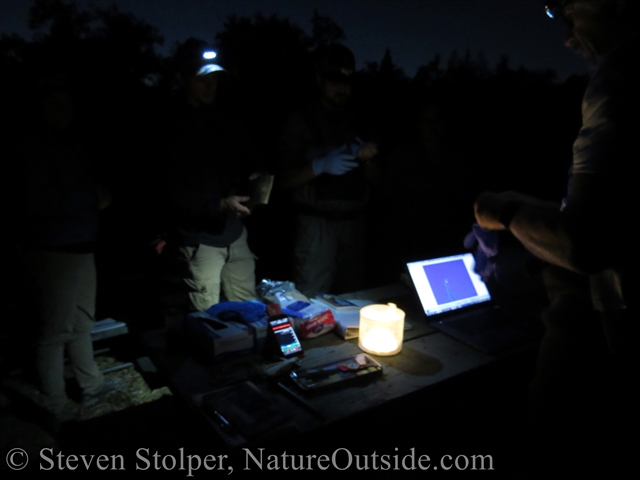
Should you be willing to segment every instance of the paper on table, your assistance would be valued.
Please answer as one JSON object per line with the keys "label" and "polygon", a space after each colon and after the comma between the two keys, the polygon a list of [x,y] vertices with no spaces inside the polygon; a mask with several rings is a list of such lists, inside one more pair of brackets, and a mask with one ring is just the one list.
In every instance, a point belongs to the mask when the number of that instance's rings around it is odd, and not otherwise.
{"label": "paper on table", "polygon": [[354,308],[346,308],[336,307],[325,301],[314,298],[311,301],[329,308],[332,312],[336,323],[336,331],[345,339],[357,338],[359,330],[360,308],[374,303],[374,301],[362,299],[343,299],[354,305]]}

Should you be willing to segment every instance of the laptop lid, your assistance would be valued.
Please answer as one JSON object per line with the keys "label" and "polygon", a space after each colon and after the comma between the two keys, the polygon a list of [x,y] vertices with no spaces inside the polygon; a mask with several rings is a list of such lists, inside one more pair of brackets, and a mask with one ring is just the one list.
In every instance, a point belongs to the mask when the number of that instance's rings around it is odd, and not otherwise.
{"label": "laptop lid", "polygon": [[492,300],[489,291],[479,275],[474,272],[475,259],[470,252],[456,255],[434,258],[410,262],[406,264],[407,269],[414,285],[424,313],[429,317],[435,317],[449,312],[484,304],[489,304]]}

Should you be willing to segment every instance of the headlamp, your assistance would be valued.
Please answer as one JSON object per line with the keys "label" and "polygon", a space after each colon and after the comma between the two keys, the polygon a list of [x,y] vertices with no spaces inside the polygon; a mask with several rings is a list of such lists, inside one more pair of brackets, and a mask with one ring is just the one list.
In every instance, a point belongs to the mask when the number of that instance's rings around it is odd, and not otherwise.
{"label": "headlamp", "polygon": [[545,11],[548,17],[555,19],[559,19],[563,21],[569,28],[573,28],[573,19],[571,14],[567,15],[567,8],[571,6],[574,2],[574,0],[547,0],[545,7]]}
{"label": "headlamp", "polygon": [[211,60],[217,57],[217,53],[215,51],[211,50],[205,50],[202,54],[202,58],[206,60]]}
{"label": "headlamp", "polygon": [[553,19],[560,18],[561,14],[562,3],[567,3],[562,0],[546,0],[545,5],[545,12],[549,18]]}
{"label": "headlamp", "polygon": [[213,60],[217,57],[217,53],[213,50],[207,49],[202,52],[201,59],[201,65],[196,74],[198,76],[208,75],[208,74],[221,71],[225,71],[223,67],[213,62]]}
{"label": "headlamp", "polygon": [[553,11],[551,7],[547,5],[545,7],[545,11],[548,17],[554,19],[556,16]]}

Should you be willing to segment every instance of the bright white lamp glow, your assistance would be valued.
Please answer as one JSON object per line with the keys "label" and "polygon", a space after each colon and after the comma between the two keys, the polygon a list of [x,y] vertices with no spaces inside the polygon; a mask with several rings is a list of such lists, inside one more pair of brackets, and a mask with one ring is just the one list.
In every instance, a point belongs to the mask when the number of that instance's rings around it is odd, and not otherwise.
{"label": "bright white lamp glow", "polygon": [[206,60],[211,60],[215,58],[216,58],[217,55],[215,51],[209,51],[211,50],[203,52],[203,53],[202,57]]}
{"label": "bright white lamp glow", "polygon": [[405,315],[403,311],[397,308],[395,304],[391,303],[385,305],[371,305],[364,307],[360,310],[359,339],[359,348],[368,353],[385,356],[399,353],[402,348]]}

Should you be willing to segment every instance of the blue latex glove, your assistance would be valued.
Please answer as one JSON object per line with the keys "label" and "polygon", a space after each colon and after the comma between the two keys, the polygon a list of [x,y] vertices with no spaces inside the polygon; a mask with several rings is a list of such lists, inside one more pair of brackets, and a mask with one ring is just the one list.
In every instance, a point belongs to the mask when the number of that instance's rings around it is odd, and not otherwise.
{"label": "blue latex glove", "polygon": [[343,175],[359,165],[359,163],[355,160],[356,156],[348,152],[347,154],[348,146],[344,145],[323,157],[313,160],[312,165],[313,171],[316,176],[326,173],[332,175]]}
{"label": "blue latex glove", "polygon": [[464,246],[469,250],[473,250],[475,261],[474,271],[480,275],[484,281],[490,278],[492,275],[496,275],[496,267],[495,258],[498,253],[498,244],[499,236],[498,232],[484,229],[477,224],[474,224],[470,233],[465,236],[464,241]]}
{"label": "blue latex glove", "polygon": [[353,142],[347,145],[347,151],[353,154],[355,159],[357,157],[361,147],[365,144],[359,137],[355,137]]}

